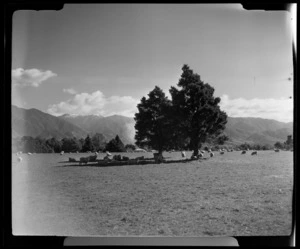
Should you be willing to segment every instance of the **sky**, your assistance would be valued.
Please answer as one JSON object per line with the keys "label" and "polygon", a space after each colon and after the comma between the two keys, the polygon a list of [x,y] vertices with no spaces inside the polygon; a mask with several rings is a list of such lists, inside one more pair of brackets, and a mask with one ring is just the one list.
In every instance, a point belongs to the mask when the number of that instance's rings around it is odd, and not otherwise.
{"label": "sky", "polygon": [[35,108],[53,115],[58,116],[66,113],[84,115],[90,114],[108,116],[116,114],[132,117],[137,111],[136,104],[158,85],[170,99],[169,90],[171,86],[176,86],[181,75],[183,64],[188,64],[193,71],[201,76],[201,80],[215,88],[214,96],[221,98],[220,108],[232,117],[258,117],[286,122],[293,122],[293,75],[291,14],[286,11],[262,11],[258,10],[248,11],[243,9],[240,4],[66,4],[61,11],[45,11],[21,10],[14,13],[13,18],[12,57],[12,104],[26,109]]}

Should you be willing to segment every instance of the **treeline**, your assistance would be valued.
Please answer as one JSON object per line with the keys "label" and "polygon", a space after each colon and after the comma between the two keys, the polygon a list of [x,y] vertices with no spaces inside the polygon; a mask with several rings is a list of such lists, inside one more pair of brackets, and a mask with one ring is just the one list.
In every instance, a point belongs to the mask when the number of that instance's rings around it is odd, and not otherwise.
{"label": "treeline", "polygon": [[286,141],[284,142],[276,142],[273,146],[271,145],[266,144],[266,145],[255,144],[251,144],[245,143],[238,146],[239,149],[244,150],[248,150],[246,149],[253,150],[269,150],[274,149],[289,150],[293,149],[293,141],[291,137],[292,136],[288,136]]}
{"label": "treeline", "polygon": [[279,142],[279,141],[274,144],[274,147],[277,149],[285,150],[289,150],[293,149],[293,140],[291,136],[288,136],[287,140],[284,142],[283,143]]}
{"label": "treeline", "polygon": [[245,143],[237,145],[233,144],[228,144],[221,142],[223,143],[207,143],[203,146],[204,150],[206,150],[210,149],[213,151],[217,151],[221,149],[230,150],[270,150],[274,149],[274,146],[267,144],[264,145],[260,144],[253,144]]}
{"label": "treeline", "polygon": [[74,153],[79,152],[89,152],[87,151],[96,152],[102,152],[106,151],[115,152],[124,152],[133,150],[137,147],[135,145],[131,144],[124,145],[118,135],[107,143],[105,137],[101,134],[97,133],[90,137],[89,135],[85,138],[79,138],[74,137],[70,138],[64,138],[60,140],[54,137],[47,139],[39,137],[24,136],[21,138],[14,138],[12,141],[12,152],[16,152],[21,151],[25,153],[31,152],[32,153],[60,153],[61,151]]}
{"label": "treeline", "polygon": [[259,144],[255,144],[243,143],[244,144],[239,144],[241,145],[236,146],[236,149],[243,150],[269,150],[273,149],[273,146],[268,144],[263,145]]}

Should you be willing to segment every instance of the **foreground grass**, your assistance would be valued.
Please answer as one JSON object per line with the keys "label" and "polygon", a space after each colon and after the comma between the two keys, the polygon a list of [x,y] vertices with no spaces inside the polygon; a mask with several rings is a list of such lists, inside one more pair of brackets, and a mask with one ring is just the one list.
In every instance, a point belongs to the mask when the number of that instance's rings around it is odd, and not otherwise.
{"label": "foreground grass", "polygon": [[[207,160],[184,163],[158,164],[106,167],[69,167],[58,163],[63,160],[58,156],[38,155],[24,159],[22,168],[17,164],[13,166],[15,188],[13,190],[14,207],[18,228],[16,232],[22,233],[68,235],[139,236],[227,236],[286,235],[290,234],[292,213],[293,162],[291,152],[274,153],[269,151],[259,153],[259,156],[241,155],[237,152],[228,153],[222,156],[218,155]],[[181,158],[179,153],[165,154],[172,159]]]}

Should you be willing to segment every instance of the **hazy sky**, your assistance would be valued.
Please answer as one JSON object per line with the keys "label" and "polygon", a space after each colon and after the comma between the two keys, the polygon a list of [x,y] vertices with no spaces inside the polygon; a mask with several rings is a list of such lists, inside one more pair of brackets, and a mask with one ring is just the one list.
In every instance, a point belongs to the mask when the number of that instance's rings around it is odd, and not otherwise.
{"label": "hazy sky", "polygon": [[15,12],[13,19],[12,87],[12,103],[23,108],[36,108],[54,115],[60,115],[65,113],[76,114],[100,114],[105,116],[116,114],[131,116],[137,111],[136,106],[142,97],[147,95],[156,85],[162,88],[168,96],[171,85],[176,86],[180,77],[184,63],[200,75],[202,80],[215,88],[215,96],[222,97],[221,107],[230,116],[270,118],[285,122],[293,121],[293,80],[291,14],[285,11],[246,11],[238,4],[229,5],[179,4],[66,4],[62,11],[32,11],[26,10]]}

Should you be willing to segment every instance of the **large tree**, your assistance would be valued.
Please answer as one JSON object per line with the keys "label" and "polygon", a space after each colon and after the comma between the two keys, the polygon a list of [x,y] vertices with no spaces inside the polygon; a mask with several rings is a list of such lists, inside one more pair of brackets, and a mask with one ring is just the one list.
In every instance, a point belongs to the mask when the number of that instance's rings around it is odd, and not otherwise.
{"label": "large tree", "polygon": [[173,121],[176,126],[176,133],[179,139],[183,137],[189,138],[189,148],[194,151],[194,155],[198,155],[198,150],[208,137],[213,136],[218,136],[225,128],[227,121],[227,114],[223,111],[220,110],[219,104],[221,100],[219,97],[214,97],[214,88],[200,80],[200,76],[192,71],[187,64],[182,67],[183,72],[177,85],[180,89],[171,86],[170,93],[172,97],[173,111],[177,114],[173,116]]}
{"label": "large tree", "polygon": [[164,92],[158,86],[154,86],[156,87],[148,94],[148,98],[143,97],[137,107],[139,112],[135,114],[135,122],[136,135],[135,133],[136,144],[141,147],[147,146],[158,151],[159,155],[162,157],[163,150],[170,149],[170,138],[172,129],[170,129],[171,119],[170,120],[171,106],[171,101],[166,97]]}

